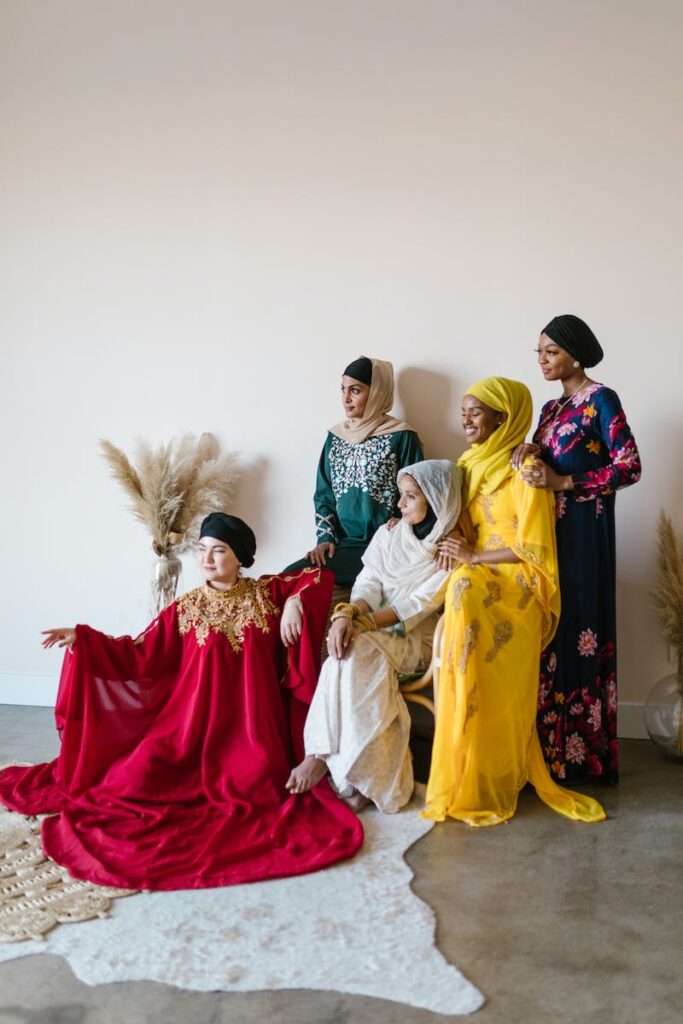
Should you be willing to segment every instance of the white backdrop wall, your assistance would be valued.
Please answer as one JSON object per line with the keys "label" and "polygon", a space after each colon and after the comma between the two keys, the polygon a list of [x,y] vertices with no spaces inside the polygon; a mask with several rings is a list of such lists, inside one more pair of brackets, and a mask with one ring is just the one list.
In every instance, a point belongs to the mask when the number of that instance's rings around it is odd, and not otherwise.
{"label": "white backdrop wall", "polygon": [[[533,352],[539,329],[555,313],[575,311],[593,326],[607,353],[595,375],[618,390],[644,456],[644,481],[617,497],[620,683],[626,733],[638,727],[628,713],[670,666],[650,606],[656,514],[665,505],[682,532],[681,299],[683,169],[679,48],[683,10],[677,0],[368,0],[191,0],[3,0],[0,6],[2,302],[0,702],[50,703],[54,697],[60,655],[39,649],[39,629],[83,620],[112,633],[137,632],[149,618],[150,545],[97,452],[100,436],[131,450],[136,435],[162,441],[182,431],[211,431],[242,454],[243,476],[235,511],[251,521],[259,538],[258,571],[274,571],[304,552],[313,540],[312,495],[316,462],[327,426],[339,418],[338,380],[345,363],[361,353],[393,360],[398,380],[396,407],[419,430],[429,456],[456,456],[464,449],[457,425],[460,394],[471,379],[497,372],[527,381],[538,404],[558,392],[541,381]],[[181,586],[194,586],[199,577],[189,563]]]}

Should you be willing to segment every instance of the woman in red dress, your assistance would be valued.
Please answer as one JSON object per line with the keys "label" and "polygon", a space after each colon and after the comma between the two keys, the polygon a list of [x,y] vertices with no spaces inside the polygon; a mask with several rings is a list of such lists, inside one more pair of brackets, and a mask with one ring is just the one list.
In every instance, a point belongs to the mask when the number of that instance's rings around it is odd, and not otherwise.
{"label": "woman in red dress", "polygon": [[62,737],[61,754],[51,763],[0,771],[0,801],[11,809],[28,814],[49,813],[42,826],[44,851],[76,877],[104,885],[157,890],[222,886],[314,871],[353,855],[362,843],[363,830],[356,816],[330,790],[325,779],[308,794],[292,795],[284,788],[292,768],[303,756],[303,724],[316,685],[322,636],[332,589],[332,574],[318,568],[256,579],[240,577],[240,567],[254,564],[255,536],[239,518],[213,512],[202,524],[198,555],[206,583],[170,604],[140,636],[113,638],[84,625],[46,631],[43,646],[67,646],[56,707],[56,722]]}

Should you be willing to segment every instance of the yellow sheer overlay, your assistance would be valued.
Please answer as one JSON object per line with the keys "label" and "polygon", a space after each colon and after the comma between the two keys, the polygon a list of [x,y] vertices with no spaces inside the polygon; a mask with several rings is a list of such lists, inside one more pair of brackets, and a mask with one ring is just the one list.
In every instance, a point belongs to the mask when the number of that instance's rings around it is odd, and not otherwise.
{"label": "yellow sheer overlay", "polygon": [[551,492],[528,487],[516,473],[491,494],[478,493],[468,508],[478,535],[477,550],[510,547],[523,561],[513,564],[460,566],[450,577],[446,597],[444,639],[434,743],[425,817],[441,821],[450,816],[476,826],[499,824],[514,816],[519,792],[528,780],[545,803],[567,817],[589,822],[604,820],[605,814],[597,800],[559,787],[550,777],[543,758],[536,729],[536,716],[540,653],[554,633],[560,608],[553,503]]}

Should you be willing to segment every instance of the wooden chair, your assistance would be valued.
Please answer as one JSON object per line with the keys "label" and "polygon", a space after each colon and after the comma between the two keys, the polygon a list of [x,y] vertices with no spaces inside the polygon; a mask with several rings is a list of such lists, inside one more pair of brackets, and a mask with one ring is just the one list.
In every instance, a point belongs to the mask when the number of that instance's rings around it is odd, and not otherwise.
{"label": "wooden chair", "polygon": [[[399,675],[399,688],[402,695],[407,702],[411,702],[422,705],[435,716],[435,708],[437,704],[439,677],[442,661],[442,650],[444,623],[444,615],[442,614],[437,622],[434,633],[431,660],[429,666],[423,674]],[[422,692],[430,688],[432,692],[432,697],[427,696]]]}

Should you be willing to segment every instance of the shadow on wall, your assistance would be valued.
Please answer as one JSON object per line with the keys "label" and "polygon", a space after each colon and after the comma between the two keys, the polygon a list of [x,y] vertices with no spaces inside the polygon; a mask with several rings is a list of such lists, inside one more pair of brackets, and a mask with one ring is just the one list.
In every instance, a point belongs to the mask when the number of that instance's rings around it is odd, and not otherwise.
{"label": "shadow on wall", "polygon": [[455,462],[467,447],[464,436],[459,428],[461,395],[464,387],[457,379],[417,367],[408,367],[400,372],[397,382],[397,390],[405,412],[405,418],[418,433],[423,443],[426,458],[448,458]]}

